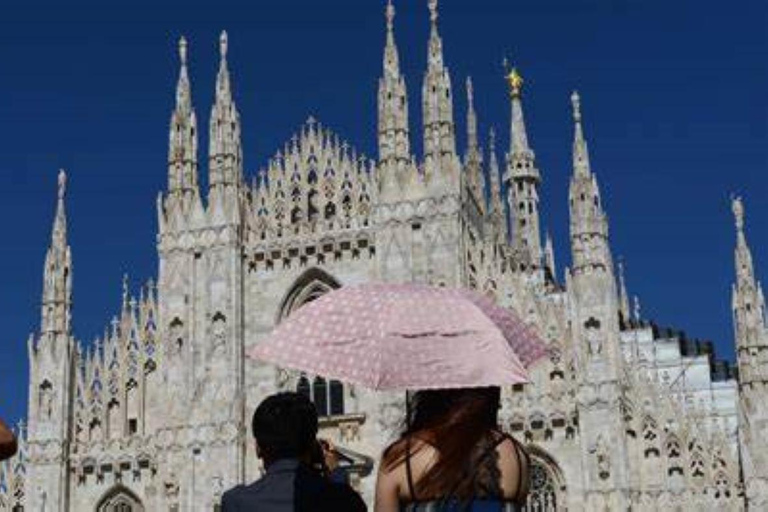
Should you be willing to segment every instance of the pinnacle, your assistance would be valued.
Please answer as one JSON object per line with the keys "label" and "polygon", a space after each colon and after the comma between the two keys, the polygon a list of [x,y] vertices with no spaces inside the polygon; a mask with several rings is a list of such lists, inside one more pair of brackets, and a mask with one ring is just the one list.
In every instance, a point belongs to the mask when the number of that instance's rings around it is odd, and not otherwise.
{"label": "pinnacle", "polygon": [[220,53],[222,59],[226,59],[228,48],[228,36],[226,30],[222,30],[220,37]]}
{"label": "pinnacle", "polygon": [[186,66],[187,60],[187,50],[188,44],[186,38],[183,36],[181,36],[178,43],[179,51],[179,55],[182,66]]}

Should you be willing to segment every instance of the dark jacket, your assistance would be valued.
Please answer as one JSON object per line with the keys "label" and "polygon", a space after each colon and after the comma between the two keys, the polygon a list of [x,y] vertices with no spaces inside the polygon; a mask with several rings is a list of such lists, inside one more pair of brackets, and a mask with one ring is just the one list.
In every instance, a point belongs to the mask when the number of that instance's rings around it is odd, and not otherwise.
{"label": "dark jacket", "polygon": [[331,482],[315,471],[294,459],[283,459],[275,462],[268,467],[264,476],[249,486],[240,485],[226,492],[221,503],[223,512],[364,512],[368,510],[360,496],[347,485]]}

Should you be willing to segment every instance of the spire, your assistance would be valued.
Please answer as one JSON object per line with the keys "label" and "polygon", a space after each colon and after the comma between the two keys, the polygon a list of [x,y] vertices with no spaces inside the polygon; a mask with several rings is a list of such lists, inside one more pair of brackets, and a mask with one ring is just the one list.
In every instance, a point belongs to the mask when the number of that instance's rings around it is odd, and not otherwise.
{"label": "spire", "polygon": [[755,276],[752,254],[747,242],[744,230],[745,224],[745,211],[742,199],[736,196],[732,201],[732,210],[734,215],[737,238],[735,253],[735,260],[736,282],[734,286],[733,298],[734,316],[736,320],[736,333],[738,346],[747,346],[764,343],[768,344],[765,331],[768,326],[765,316],[765,305],[761,287]]}
{"label": "spire", "polygon": [[57,204],[51,238],[51,243],[46,255],[44,277],[41,330],[43,334],[54,335],[62,334],[67,336],[70,332],[71,308],[71,253],[67,238],[67,222],[65,208],[65,203],[67,176],[64,170],[60,170],[58,177],[58,193]]}
{"label": "spire", "polygon": [[65,171],[61,169],[58,176],[57,204],[52,236],[51,247],[59,251],[64,251],[67,246],[67,223],[65,206],[65,202],[67,182],[67,176]]}
{"label": "spire", "polygon": [[383,75],[379,83],[378,106],[379,157],[383,167],[390,166],[382,172],[387,178],[391,178],[402,171],[402,167],[406,165],[411,159],[411,155],[409,135],[409,119],[407,89],[404,78],[401,74],[399,64],[399,55],[395,40],[394,30],[395,8],[391,0],[387,2],[386,15],[387,34],[383,62]]}
{"label": "spire", "polygon": [[737,235],[736,260],[736,270],[738,280],[744,284],[753,285],[755,281],[754,269],[751,252],[747,243],[744,228],[745,211],[742,199],[739,197],[732,198],[732,209],[734,216]]}
{"label": "spire", "polygon": [[[608,225],[607,218],[603,210],[597,178],[590,170],[587,146],[583,136],[580,99],[578,93],[574,93],[571,98],[573,106],[575,129],[573,172],[570,185],[569,198],[571,222],[571,236],[573,255],[573,274],[590,269],[598,269],[607,270],[613,277],[613,264],[608,239]],[[615,290],[616,286],[615,277],[611,286]]]}
{"label": "spire", "polygon": [[169,178],[168,189],[172,195],[181,196],[191,193],[197,193],[197,135],[196,116],[192,105],[191,88],[187,70],[188,48],[186,39],[181,37],[178,44],[178,48],[180,63],[180,72],[176,90],[176,104],[172,116],[170,126],[169,163],[168,178]]}
{"label": "spire", "polygon": [[478,142],[477,123],[477,118],[474,105],[474,94],[473,85],[471,77],[468,77],[466,82],[467,100],[467,140],[469,152],[477,151],[479,146]]}
{"label": "spire", "polygon": [[496,142],[495,129],[491,127],[489,134],[489,143],[490,161],[489,168],[491,191],[490,189],[491,201],[491,211],[496,212],[503,210],[503,205],[501,195],[500,171],[496,153]]}
{"label": "spire", "polygon": [[573,149],[573,161],[574,169],[577,174],[589,175],[591,171],[590,166],[588,147],[587,143],[585,139],[582,124],[581,101],[579,93],[574,91],[571,97],[573,112],[573,118],[575,126]]}
{"label": "spire", "polygon": [[507,80],[509,85],[511,102],[511,119],[510,150],[511,155],[528,153],[531,151],[529,147],[521,100],[522,92],[524,81],[517,68],[513,67],[507,75]]}
{"label": "spire", "polygon": [[430,69],[442,69],[444,65],[442,47],[442,41],[439,35],[438,28],[438,19],[439,15],[438,8],[438,0],[428,0],[428,4],[430,12],[430,17],[431,27],[429,45],[429,65]]}
{"label": "spire", "polygon": [[551,274],[553,280],[556,280],[557,272],[555,261],[555,256],[554,252],[553,241],[550,233],[547,233],[546,237],[545,248],[545,263],[547,268]]}
{"label": "spire", "polygon": [[180,74],[177,84],[176,100],[177,110],[188,112],[192,109],[191,101],[191,89],[188,75],[187,62],[187,40],[182,36],[179,41]]}
{"label": "spire", "polygon": [[622,320],[626,322],[631,319],[630,307],[625,278],[624,264],[623,259],[620,258],[618,263],[619,285],[619,306]]}
{"label": "spire", "polygon": [[216,84],[215,101],[210,118],[209,157],[210,161],[209,172],[210,195],[223,187],[238,187],[242,181],[242,154],[240,134],[240,119],[231,90],[231,82],[227,59],[228,49],[228,37],[226,31],[222,31],[219,39],[220,63]]}
{"label": "spire", "polygon": [[399,56],[394,33],[394,20],[396,12],[392,0],[388,0],[386,11],[386,21],[387,31],[385,51],[384,62],[384,77],[396,80],[400,78]]}
{"label": "spire", "polygon": [[431,23],[428,57],[428,66],[423,85],[424,147],[425,159],[436,169],[448,173],[449,160],[454,159],[456,154],[455,127],[453,115],[452,92],[450,76],[444,64],[442,41],[438,32],[438,0],[428,0]]}
{"label": "spire", "polygon": [[[520,261],[520,268],[533,270],[540,269],[542,265],[542,256],[539,211],[539,187],[541,180],[540,173],[536,165],[534,152],[530,149],[524,118],[521,98],[524,81],[517,68],[513,67],[506,76],[510,94],[510,148],[507,157],[507,168],[505,176],[508,193],[508,203],[512,224],[513,247]],[[509,65],[505,62],[505,68]]]}
{"label": "spire", "polygon": [[496,154],[495,130],[492,127],[489,134],[489,151],[490,205],[488,211],[489,218],[491,226],[489,233],[494,244],[500,246],[507,246],[508,229],[502,196],[500,177],[500,169]]}
{"label": "spire", "polygon": [[748,463],[743,464],[744,481],[747,495],[756,498],[754,503],[764,497],[761,490],[768,479],[768,463],[760,455],[764,453],[764,436],[760,435],[759,425],[765,425],[768,419],[768,410],[765,406],[768,386],[768,358],[764,357],[768,349],[768,330],[764,297],[760,283],[756,281],[751,251],[747,243],[745,233],[745,209],[741,198],[735,197],[731,200],[737,234],[735,257],[736,281],[733,288],[733,313],[738,370],[739,398],[739,409],[741,413],[739,424],[739,434],[741,458]]}
{"label": "spire", "polygon": [[227,62],[228,40],[227,31],[222,31],[219,39],[220,61],[220,68],[217,76],[216,91],[216,99],[217,103],[227,104],[231,102],[232,98],[230,82],[230,77]]}
{"label": "spire", "polygon": [[474,92],[471,77],[468,77],[466,82],[467,102],[467,151],[465,161],[465,170],[468,187],[481,212],[484,212],[485,197],[484,194],[485,187],[482,160],[482,153],[479,146],[478,137],[478,126],[477,117],[474,106]]}

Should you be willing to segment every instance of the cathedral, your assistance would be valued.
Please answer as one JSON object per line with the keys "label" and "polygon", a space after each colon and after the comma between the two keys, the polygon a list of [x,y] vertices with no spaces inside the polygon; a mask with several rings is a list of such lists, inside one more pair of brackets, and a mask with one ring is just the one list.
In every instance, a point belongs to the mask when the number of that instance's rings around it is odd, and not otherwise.
{"label": "cathedral", "polygon": [[[138,291],[124,285],[122,304],[98,341],[84,345],[72,330],[73,262],[67,237],[66,175],[62,170],[51,238],[44,265],[40,325],[28,339],[30,373],[28,419],[20,428],[21,450],[17,457],[0,465],[0,511],[92,512],[217,511],[226,488],[258,478],[260,469],[249,430],[250,416],[261,399],[278,390],[298,390],[313,399],[321,417],[321,434],[338,445],[353,484],[371,504],[378,456],[401,426],[405,398],[264,365],[244,355],[274,327],[306,303],[337,287],[368,282],[414,282],[476,289],[526,318],[549,344],[549,357],[531,369],[531,383],[503,389],[502,426],[527,444],[533,463],[528,512],[635,510],[768,510],[768,453],[762,444],[768,436],[768,326],[765,304],[746,239],[744,206],[740,198],[732,200],[736,227],[735,276],[732,299],[737,366],[716,359],[712,345],[646,319],[627,290],[622,267],[612,256],[606,208],[590,158],[581,97],[573,92],[573,170],[569,185],[571,267],[558,272],[551,237],[542,235],[540,193],[542,177],[524,119],[524,80],[516,69],[508,69],[510,136],[480,140],[471,79],[466,81],[465,148],[459,150],[453,86],[439,33],[437,0],[427,0],[431,29],[427,45],[428,60],[421,91],[423,152],[413,153],[407,82],[400,70],[393,4],[387,4],[382,73],[378,85],[378,159],[368,159],[313,117],[248,181],[244,175],[240,117],[230,79],[226,32],[220,38],[220,63],[210,117],[207,166],[198,164],[198,123],[188,72],[186,40],[179,42],[180,72],[170,121],[167,188],[157,198],[157,275]],[[200,187],[198,175],[208,169],[207,190]]]}

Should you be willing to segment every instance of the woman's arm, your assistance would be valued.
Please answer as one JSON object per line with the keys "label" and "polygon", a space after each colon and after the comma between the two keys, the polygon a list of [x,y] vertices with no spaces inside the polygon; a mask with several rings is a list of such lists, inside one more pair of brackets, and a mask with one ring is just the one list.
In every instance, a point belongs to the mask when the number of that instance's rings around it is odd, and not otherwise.
{"label": "woman's arm", "polygon": [[498,461],[500,472],[500,487],[505,498],[512,499],[523,503],[527,497],[529,490],[530,468],[530,461],[529,456],[524,448],[510,438],[508,438],[497,446]]}
{"label": "woman's arm", "polygon": [[384,468],[380,466],[377,478],[374,512],[398,512],[399,508],[399,489],[396,469],[388,472],[384,470]]}
{"label": "woman's arm", "polygon": [[18,447],[16,438],[13,433],[0,418],[0,460],[5,460],[15,455]]}

